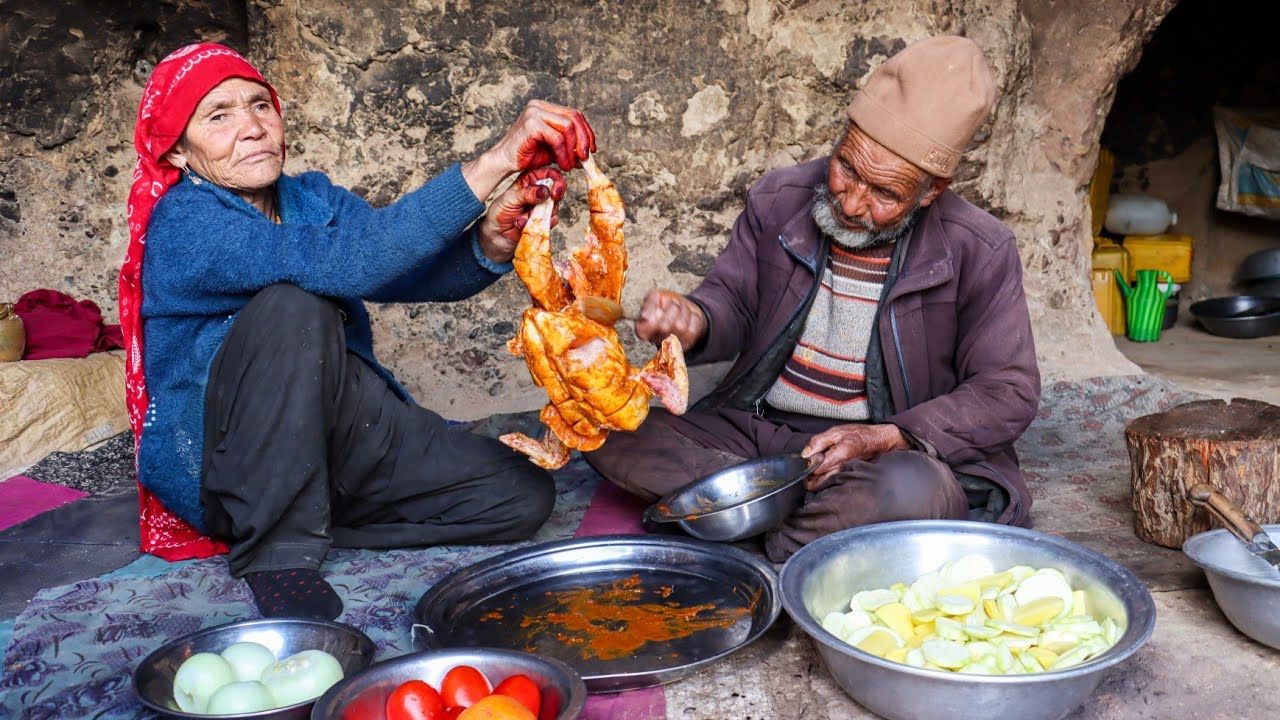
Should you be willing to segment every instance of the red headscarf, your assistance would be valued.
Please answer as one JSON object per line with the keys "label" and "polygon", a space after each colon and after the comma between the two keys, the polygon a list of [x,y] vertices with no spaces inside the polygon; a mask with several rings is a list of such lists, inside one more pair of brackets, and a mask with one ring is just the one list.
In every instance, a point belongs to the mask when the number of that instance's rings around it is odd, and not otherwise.
{"label": "red headscarf", "polygon": [[[136,164],[127,208],[130,242],[119,276],[119,313],[126,346],[126,400],[130,423],[135,435],[135,448],[139,447],[148,408],[148,397],[143,369],[143,341],[140,311],[142,300],[141,276],[146,234],[153,207],[181,177],[181,171],[163,158],[180,139],[195,108],[208,92],[227,79],[241,78],[266,86],[278,113],[281,109],[277,94],[257,69],[232,49],[213,43],[197,43],[176,50],[156,65],[142,93],[135,132]],[[141,550],[171,560],[206,557],[227,551],[224,544],[206,537],[168,510],[151,492],[139,484]]]}

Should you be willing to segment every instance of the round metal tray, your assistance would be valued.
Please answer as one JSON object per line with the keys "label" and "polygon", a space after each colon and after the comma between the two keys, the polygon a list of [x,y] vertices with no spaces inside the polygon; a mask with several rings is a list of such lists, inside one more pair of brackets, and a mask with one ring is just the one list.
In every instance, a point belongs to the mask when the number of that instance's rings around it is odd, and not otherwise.
{"label": "round metal tray", "polygon": [[776,573],[767,561],[733,546],[660,536],[622,535],[569,540],[519,549],[449,574],[423,595],[415,608],[414,642],[421,648],[464,647],[500,647],[540,654],[564,661],[581,675],[590,692],[614,692],[662,684],[682,678],[754,641],[772,625],[782,611]]}

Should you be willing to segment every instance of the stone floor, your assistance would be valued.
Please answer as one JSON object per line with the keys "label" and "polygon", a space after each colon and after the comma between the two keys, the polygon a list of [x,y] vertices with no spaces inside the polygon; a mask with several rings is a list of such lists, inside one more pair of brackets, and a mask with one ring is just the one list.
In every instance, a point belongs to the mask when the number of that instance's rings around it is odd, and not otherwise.
{"label": "stone floor", "polygon": [[[1110,673],[1088,701],[1069,716],[1072,720],[1105,720],[1202,718],[1241,719],[1280,718],[1280,697],[1275,682],[1280,653],[1238,634],[1219,611],[1201,573],[1178,552],[1141,543],[1124,527],[1113,533],[1073,533],[1059,513],[1045,512],[1037,529],[1060,533],[1113,556],[1142,577],[1154,594],[1159,619],[1152,639],[1139,653]],[[840,720],[878,717],[853,702],[828,674],[807,636],[785,618],[759,641],[711,669],[666,687],[667,715],[671,720],[713,718],[800,720]],[[1184,322],[1150,345],[1117,338],[1118,349],[1146,371],[1173,381],[1187,389],[1219,397],[1250,397],[1280,404],[1280,337],[1240,341],[1212,336]]]}

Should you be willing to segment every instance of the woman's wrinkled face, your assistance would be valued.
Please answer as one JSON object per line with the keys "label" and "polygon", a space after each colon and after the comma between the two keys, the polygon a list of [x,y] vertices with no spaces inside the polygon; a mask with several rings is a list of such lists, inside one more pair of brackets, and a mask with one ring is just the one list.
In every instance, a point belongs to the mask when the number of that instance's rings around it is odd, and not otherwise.
{"label": "woman's wrinkled face", "polygon": [[221,83],[208,92],[198,105],[188,123],[182,138],[167,157],[177,167],[186,167],[216,184],[241,194],[251,194],[272,186],[281,174],[283,162],[283,123],[271,100],[270,92],[262,84],[234,77]]}

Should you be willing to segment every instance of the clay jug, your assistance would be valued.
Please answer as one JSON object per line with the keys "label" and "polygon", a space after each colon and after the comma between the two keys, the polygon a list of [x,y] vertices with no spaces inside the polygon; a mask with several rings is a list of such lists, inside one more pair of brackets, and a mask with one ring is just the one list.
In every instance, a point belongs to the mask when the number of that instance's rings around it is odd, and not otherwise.
{"label": "clay jug", "polygon": [[[1133,287],[1128,286],[1119,271],[1115,271],[1117,282],[1125,299],[1126,312],[1127,338],[1137,342],[1153,342],[1159,340],[1163,323],[1166,301],[1173,291],[1172,277],[1164,270],[1141,269],[1136,271],[1137,285]],[[1157,285],[1157,276],[1163,276],[1167,290],[1162,293]]]}
{"label": "clay jug", "polygon": [[20,360],[25,349],[25,332],[21,318],[14,313],[10,304],[0,304],[0,362],[4,362]]}

